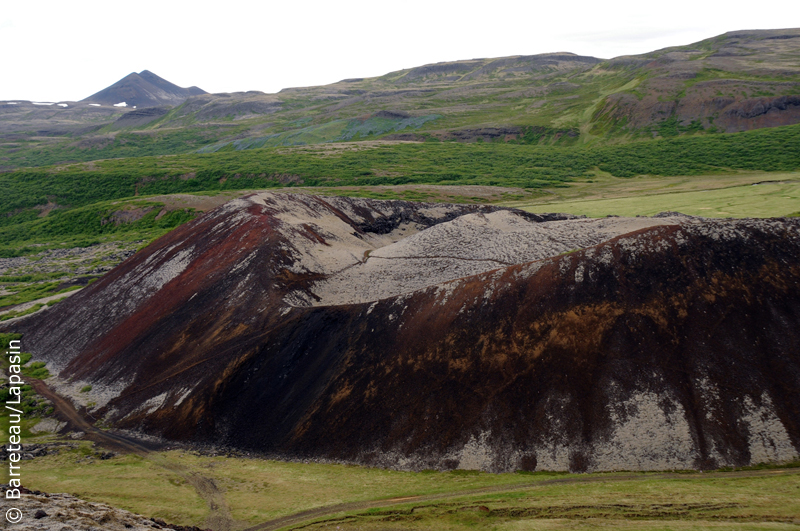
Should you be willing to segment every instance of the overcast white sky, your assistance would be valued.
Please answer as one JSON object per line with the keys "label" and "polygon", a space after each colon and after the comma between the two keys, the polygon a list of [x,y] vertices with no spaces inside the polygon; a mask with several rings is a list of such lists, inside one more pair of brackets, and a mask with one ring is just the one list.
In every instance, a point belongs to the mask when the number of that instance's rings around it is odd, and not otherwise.
{"label": "overcast white sky", "polygon": [[137,2],[4,0],[0,12],[0,100],[71,101],[83,99],[132,72],[147,69],[180,86],[196,85],[210,92],[257,90],[276,93],[280,88],[328,84],[345,78],[377,76],[395,70],[442,61],[566,51],[603,58],[642,53],[669,46],[687,44],[732,30],[800,27],[800,11],[795,0],[776,0],[739,9],[732,3],[674,0],[667,2],[627,1],[519,2],[410,0],[400,1],[269,1],[181,2],[142,0]]}

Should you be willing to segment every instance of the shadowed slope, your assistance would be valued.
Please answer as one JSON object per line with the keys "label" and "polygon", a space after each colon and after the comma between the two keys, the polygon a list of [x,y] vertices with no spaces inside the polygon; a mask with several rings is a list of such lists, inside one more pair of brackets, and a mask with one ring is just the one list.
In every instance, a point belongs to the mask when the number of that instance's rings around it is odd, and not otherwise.
{"label": "shadowed slope", "polygon": [[[91,381],[98,414],[120,427],[140,429],[175,439],[217,442],[279,455],[342,460],[402,468],[561,469],[582,470],[704,468],[796,459],[800,445],[800,266],[800,222],[778,220],[713,221],[673,217],[638,220],[550,220],[497,209],[471,207],[261,194],[232,202],[167,235],[87,289],[44,314],[14,325],[24,333],[24,347],[61,374],[64,392]],[[327,303],[327,284],[344,272],[362,269],[373,254],[395,260],[388,295],[378,300]],[[486,263],[463,277],[451,265],[470,257],[502,257],[513,264]],[[380,277],[367,270],[361,281],[376,286]],[[427,253],[422,267],[407,258]],[[469,235],[479,243],[465,250]]]}
{"label": "shadowed slope", "polygon": [[106,88],[80,101],[109,105],[113,105],[124,102],[130,107],[148,107],[164,105],[178,105],[191,96],[206,94],[207,93],[198,87],[182,88],[154,74],[147,70],[137,73],[132,73]]}

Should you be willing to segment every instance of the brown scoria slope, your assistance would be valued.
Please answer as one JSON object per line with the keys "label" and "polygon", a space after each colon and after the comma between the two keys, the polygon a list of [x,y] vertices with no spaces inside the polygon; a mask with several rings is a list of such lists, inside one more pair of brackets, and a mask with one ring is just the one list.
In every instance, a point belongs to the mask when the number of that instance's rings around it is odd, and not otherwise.
{"label": "brown scoria slope", "polygon": [[63,303],[12,326],[24,335],[22,345],[56,373],[60,392],[75,396],[86,383],[94,386],[84,400],[94,402],[93,415],[119,427],[180,440],[223,444],[277,456],[327,459],[409,469],[441,468],[584,470],[708,468],[796,459],[800,440],[800,220],[707,220],[681,217],[582,219],[536,216],[508,209],[262,193],[233,201],[173,231]]}

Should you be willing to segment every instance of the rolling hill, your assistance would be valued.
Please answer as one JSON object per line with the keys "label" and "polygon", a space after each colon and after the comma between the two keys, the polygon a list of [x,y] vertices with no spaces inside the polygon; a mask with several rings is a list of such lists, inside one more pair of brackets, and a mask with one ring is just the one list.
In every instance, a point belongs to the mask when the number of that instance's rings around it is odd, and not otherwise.
{"label": "rolling hill", "polygon": [[132,73],[106,88],[80,101],[87,103],[94,103],[104,105],[117,105],[124,102],[128,107],[152,107],[164,105],[172,106],[179,105],[191,96],[206,94],[203,90],[197,87],[181,88],[149,71],[145,70],[139,73]]}
{"label": "rolling hill", "polygon": [[[0,103],[0,164],[4,169],[145,154],[204,152],[380,139],[580,145],[731,132],[790,125],[800,122],[800,68],[796,59],[800,50],[800,29],[731,32],[692,44],[664,49],[641,55],[603,59],[560,53],[437,63],[389,73],[375,78],[347,79],[324,86],[285,89],[274,95],[255,92],[200,94],[199,88],[181,89],[146,71],[133,74],[75,106],[38,109],[26,102]],[[125,101],[138,109],[97,111],[85,108],[89,100],[108,105]],[[138,151],[130,147],[140,143],[159,145],[154,151]],[[143,105],[157,106],[159,110],[141,111]]]}

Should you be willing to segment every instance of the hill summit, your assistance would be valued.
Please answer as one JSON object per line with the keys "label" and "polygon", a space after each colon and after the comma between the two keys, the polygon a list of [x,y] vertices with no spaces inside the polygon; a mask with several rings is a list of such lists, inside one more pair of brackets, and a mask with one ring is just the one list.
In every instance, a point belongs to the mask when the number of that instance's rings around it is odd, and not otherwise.
{"label": "hill summit", "polygon": [[106,88],[84,99],[83,102],[113,105],[125,102],[127,106],[146,107],[165,105],[179,105],[192,95],[208,94],[203,90],[195,86],[187,88],[180,87],[147,70],[137,73],[133,72]]}

